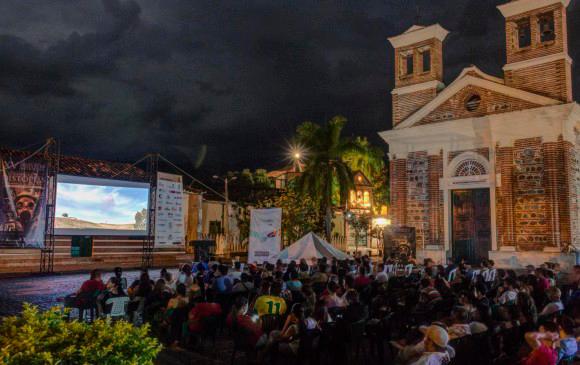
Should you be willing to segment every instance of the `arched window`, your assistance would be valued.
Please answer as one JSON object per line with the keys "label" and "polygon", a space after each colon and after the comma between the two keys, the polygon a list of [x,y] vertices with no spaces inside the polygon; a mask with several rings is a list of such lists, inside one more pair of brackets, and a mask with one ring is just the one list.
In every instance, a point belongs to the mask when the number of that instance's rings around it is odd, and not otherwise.
{"label": "arched window", "polygon": [[479,162],[473,159],[468,159],[459,163],[455,171],[455,176],[469,176],[486,175],[487,173],[485,166]]}

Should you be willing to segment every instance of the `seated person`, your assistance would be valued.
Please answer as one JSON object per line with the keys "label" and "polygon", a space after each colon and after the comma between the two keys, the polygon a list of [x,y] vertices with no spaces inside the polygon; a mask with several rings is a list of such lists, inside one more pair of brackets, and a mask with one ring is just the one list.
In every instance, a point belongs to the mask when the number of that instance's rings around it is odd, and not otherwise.
{"label": "seated person", "polygon": [[564,359],[574,359],[574,357],[578,351],[578,345],[577,340],[574,336],[575,326],[574,320],[569,317],[565,316],[561,318],[559,327],[560,331],[559,335],[560,339],[557,344],[558,358],[558,364]]}
{"label": "seated person", "polygon": [[562,304],[561,299],[561,292],[559,288],[555,287],[551,287],[546,290],[546,294],[549,300],[549,302],[542,310],[538,315],[541,318],[545,318],[558,313],[564,310],[563,302]]}
{"label": "seated person", "polygon": [[504,281],[503,287],[498,288],[498,294],[501,295],[497,298],[497,302],[501,305],[513,305],[517,303],[517,298],[516,283],[514,279],[508,277]]}
{"label": "seated person", "polygon": [[254,288],[253,278],[248,274],[246,273],[242,273],[240,277],[240,280],[233,285],[232,290],[233,293],[240,293],[252,291]]}
{"label": "seated person", "polygon": [[89,293],[96,294],[105,290],[106,288],[102,281],[101,274],[100,270],[96,269],[91,271],[90,275],[90,279],[85,281],[81,286],[77,292],[77,294]]}
{"label": "seated person", "polygon": [[344,312],[343,316],[343,320],[349,323],[352,323],[367,319],[368,315],[368,311],[367,306],[360,303],[359,298],[359,293],[355,290],[351,289],[346,292],[344,297],[347,305]]}
{"label": "seated person", "polygon": [[187,294],[187,290],[185,284],[179,283],[177,286],[175,295],[169,300],[167,306],[167,310],[170,311],[175,309],[184,308],[189,304],[189,298]]}
{"label": "seated person", "polygon": [[466,336],[471,335],[471,327],[469,321],[470,316],[467,308],[463,307],[455,307],[452,312],[452,324],[448,330],[449,336],[451,340],[459,338]]}
{"label": "seated person", "polygon": [[451,358],[455,356],[455,352],[453,348],[448,345],[449,337],[445,325],[438,322],[426,327],[420,327],[420,330],[423,334],[423,339],[419,342],[413,345],[409,345],[402,347],[398,342],[392,342],[393,345],[400,348],[399,354],[397,355],[396,364],[406,365],[411,364],[445,364],[449,362]]}
{"label": "seated person", "polygon": [[223,265],[219,265],[218,270],[220,275],[214,280],[213,287],[214,291],[219,294],[226,294],[232,292],[233,283],[231,279],[228,275],[228,270],[227,266]]}
{"label": "seated person", "polygon": [[338,296],[337,292],[339,288],[338,284],[333,281],[330,281],[327,286],[327,294],[323,296],[327,308],[344,307],[346,306],[344,299]]}
{"label": "seated person", "polygon": [[228,316],[226,320],[226,325],[231,329],[235,328],[241,331],[243,334],[242,338],[248,342],[245,344],[253,348],[258,348],[264,346],[267,342],[267,336],[263,333],[261,323],[259,318],[254,319],[247,314],[248,310],[248,299],[244,296],[238,296],[235,301],[234,305],[232,307],[232,311]]}
{"label": "seated person", "polygon": [[110,313],[112,308],[112,304],[106,305],[107,300],[111,298],[122,297],[127,297],[127,294],[123,290],[119,281],[118,277],[111,277],[107,283],[105,291],[99,297],[100,312],[106,314]]}
{"label": "seated person", "polygon": [[355,278],[354,283],[354,285],[355,289],[360,290],[364,288],[370,284],[371,280],[367,275],[368,269],[369,268],[365,265],[361,265],[359,268],[359,275]]}
{"label": "seated person", "polygon": [[302,283],[299,279],[299,275],[297,271],[291,271],[289,275],[290,276],[290,280],[286,282],[286,288],[291,291],[300,291],[302,288]]}
{"label": "seated person", "polygon": [[532,352],[520,363],[523,365],[557,365],[558,354],[555,348],[555,345],[559,337],[558,330],[558,326],[552,322],[547,322],[543,325],[541,325],[538,332],[529,332],[525,334],[525,339],[528,345],[532,348]]}
{"label": "seated person", "polygon": [[207,318],[212,317],[219,317],[222,313],[222,309],[219,303],[215,303],[202,302],[200,303],[196,303],[189,313],[188,318],[188,326],[190,333],[201,333],[205,330],[203,321]]}
{"label": "seated person", "polygon": [[121,267],[116,267],[114,270],[114,274],[116,278],[117,278],[122,290],[126,290],[128,287],[127,279],[121,275],[124,273]]}
{"label": "seated person", "polygon": [[278,344],[278,351],[282,354],[290,354],[294,355],[297,354],[299,346],[299,341],[300,329],[305,327],[306,325],[304,317],[304,310],[301,303],[294,304],[282,330],[283,331],[273,331],[270,335],[270,342]]}
{"label": "seated person", "polygon": [[260,318],[264,315],[282,315],[286,313],[287,309],[286,301],[280,296],[282,289],[280,282],[274,282],[271,286],[269,293],[265,292],[262,292],[262,295],[257,298],[254,305],[254,309]]}

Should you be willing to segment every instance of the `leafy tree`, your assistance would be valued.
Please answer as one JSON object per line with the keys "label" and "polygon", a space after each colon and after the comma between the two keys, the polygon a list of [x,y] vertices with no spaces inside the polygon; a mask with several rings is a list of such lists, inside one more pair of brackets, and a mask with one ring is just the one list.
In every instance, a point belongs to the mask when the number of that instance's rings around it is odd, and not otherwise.
{"label": "leafy tree", "polygon": [[302,196],[310,196],[318,205],[325,218],[325,232],[327,240],[331,238],[333,206],[340,205],[346,202],[349,192],[354,186],[352,170],[343,158],[348,154],[365,152],[358,143],[342,136],[343,129],[347,121],[343,116],[335,116],[326,124],[322,126],[309,122],[302,123],[297,130],[297,141],[306,147],[308,151],[304,171],[297,181],[298,190]]}
{"label": "leafy tree", "polygon": [[264,200],[258,204],[257,208],[271,208],[273,207],[282,208],[282,229],[284,241],[287,244],[292,243],[307,233],[313,231],[320,234],[323,230],[324,224],[318,208],[314,200],[309,197],[305,197],[301,196],[293,190],[289,190],[276,197]]}

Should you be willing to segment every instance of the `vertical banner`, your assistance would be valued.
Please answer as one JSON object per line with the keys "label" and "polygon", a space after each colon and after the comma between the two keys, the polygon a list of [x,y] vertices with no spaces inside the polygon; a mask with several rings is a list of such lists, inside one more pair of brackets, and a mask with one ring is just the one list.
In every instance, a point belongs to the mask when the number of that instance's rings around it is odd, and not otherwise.
{"label": "vertical banner", "polygon": [[270,257],[279,253],[281,244],[281,230],[282,208],[271,208],[269,209],[252,209],[251,214],[249,242],[248,263],[261,263],[268,260]]}
{"label": "vertical banner", "polygon": [[46,211],[47,163],[42,158],[34,157],[24,158],[16,163],[10,155],[2,155],[0,159],[0,247],[32,247],[39,248],[44,246],[45,217]]}
{"label": "vertical banner", "polygon": [[158,172],[157,183],[156,213],[155,226],[155,245],[159,247],[166,247],[169,245],[180,245],[184,243],[184,228],[183,195],[182,176]]}

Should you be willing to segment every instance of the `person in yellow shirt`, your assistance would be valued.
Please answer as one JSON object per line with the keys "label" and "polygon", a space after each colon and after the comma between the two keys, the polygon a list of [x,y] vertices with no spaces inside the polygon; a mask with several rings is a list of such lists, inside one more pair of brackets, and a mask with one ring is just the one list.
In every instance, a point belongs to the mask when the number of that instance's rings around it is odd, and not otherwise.
{"label": "person in yellow shirt", "polygon": [[286,313],[287,309],[287,305],[284,299],[280,295],[282,290],[282,286],[280,282],[274,282],[271,287],[270,292],[264,292],[261,296],[257,298],[254,305],[254,309],[260,318],[264,315],[282,315]]}

